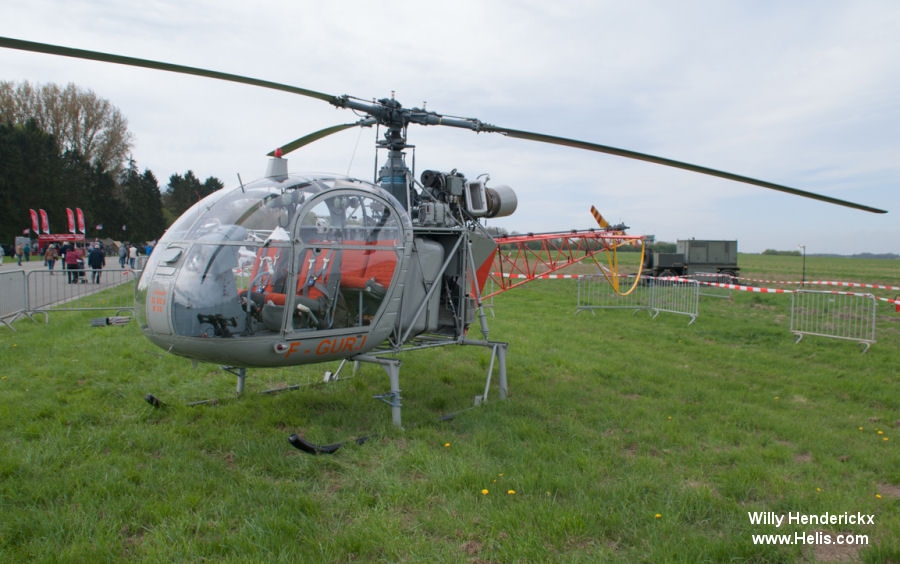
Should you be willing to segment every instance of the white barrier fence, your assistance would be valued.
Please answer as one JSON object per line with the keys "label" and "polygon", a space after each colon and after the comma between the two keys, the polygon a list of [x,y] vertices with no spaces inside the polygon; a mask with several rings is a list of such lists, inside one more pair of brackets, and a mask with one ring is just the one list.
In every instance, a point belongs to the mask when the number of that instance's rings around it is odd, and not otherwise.
{"label": "white barrier fence", "polygon": [[80,270],[56,270],[36,269],[32,270],[13,270],[0,273],[0,322],[13,330],[12,322],[22,317],[32,318],[37,312],[46,315],[51,311],[63,311],[106,310],[114,312],[134,312],[136,283],[140,272],[128,269],[103,269],[95,272],[90,269]]}
{"label": "white barrier fence", "polygon": [[[134,310],[134,287],[140,272],[128,269],[104,269],[95,271],[88,270],[62,271],[33,270],[27,273],[26,279],[27,295],[27,307],[30,312],[46,311],[51,308],[57,310]],[[118,291],[106,292],[104,291],[115,287]]]}
{"label": "white barrier fence", "polygon": [[[663,312],[689,316],[691,325],[699,314],[699,283],[695,280],[674,277],[668,278],[642,277],[633,291],[625,295],[618,294],[610,285],[605,276],[580,276],[578,286],[577,311],[603,309],[622,309],[645,310],[651,313],[654,318]],[[635,278],[624,278],[619,288],[631,288]]]}
{"label": "white barrier fence", "polygon": [[[651,310],[649,286],[643,280],[635,287],[633,291],[624,296],[618,294],[613,290],[604,276],[600,275],[586,275],[578,277],[577,306],[577,311],[601,309],[618,309]],[[622,287],[630,288],[634,281],[633,276],[622,279]]]}
{"label": "white barrier fence", "polygon": [[801,290],[796,290],[792,292],[791,313],[791,332],[797,337],[796,342],[800,342],[804,335],[810,335],[857,341],[863,346],[862,353],[866,352],[875,341],[876,307],[876,298],[871,294]]}
{"label": "white barrier fence", "polygon": [[25,272],[21,270],[16,271],[6,271],[0,272],[0,322],[13,330],[12,322],[21,317],[27,315],[27,298]]}
{"label": "white barrier fence", "polygon": [[688,276],[688,278],[695,279],[700,283],[700,295],[706,297],[730,299],[732,296],[732,286],[737,283],[738,278],[729,274],[717,273],[698,273]]}

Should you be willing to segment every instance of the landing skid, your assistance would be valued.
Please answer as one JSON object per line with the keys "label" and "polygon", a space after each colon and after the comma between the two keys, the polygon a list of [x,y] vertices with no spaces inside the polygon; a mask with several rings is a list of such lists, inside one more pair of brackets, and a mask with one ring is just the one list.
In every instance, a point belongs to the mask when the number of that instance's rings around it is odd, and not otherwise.
{"label": "landing skid", "polygon": [[[390,388],[388,392],[372,396],[391,407],[392,423],[402,429],[402,400],[400,384],[400,369],[401,361],[392,350],[378,353],[361,355],[343,360],[335,372],[326,371],[324,378],[325,383],[339,380],[340,373],[348,362],[354,362],[354,372],[360,361],[381,366],[388,375]],[[479,406],[487,402],[496,364],[497,372],[499,400],[506,400],[508,392],[506,361],[508,342],[463,340],[458,342],[444,342],[420,345],[411,348],[428,348],[436,346],[459,345],[479,346],[491,349],[491,357],[487,372],[483,394],[475,395],[474,404]],[[244,391],[247,373],[245,367],[221,366],[222,369],[236,376],[236,396],[240,396]],[[280,392],[300,389],[300,384],[262,391],[263,394],[272,394]],[[187,404],[193,406],[207,404],[216,404],[219,400],[203,400]]]}
{"label": "landing skid", "polygon": [[[392,422],[396,427],[402,428],[402,411],[401,391],[399,379],[401,360],[395,357],[393,351],[379,354],[370,354],[353,357],[352,360],[380,365],[388,373],[390,384],[390,391],[373,397],[391,406]],[[451,344],[481,346],[491,349],[491,358],[488,369],[483,394],[477,395],[474,400],[475,405],[481,405],[487,402],[495,364],[497,364],[499,396],[501,400],[507,399],[508,387],[506,365],[506,359],[508,344],[504,342],[464,340],[458,343],[445,342],[439,345],[435,344],[417,347],[414,348],[425,348],[429,346],[445,346]]]}

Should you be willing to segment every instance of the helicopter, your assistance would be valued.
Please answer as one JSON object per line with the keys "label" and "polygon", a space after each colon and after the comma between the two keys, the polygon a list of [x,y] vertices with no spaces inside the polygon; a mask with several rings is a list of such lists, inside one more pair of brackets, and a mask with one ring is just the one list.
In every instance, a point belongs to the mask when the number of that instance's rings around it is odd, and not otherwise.
{"label": "helicopter", "polygon": [[[247,368],[292,366],[339,360],[380,364],[390,376],[390,391],[379,398],[391,406],[394,425],[401,426],[398,352],[454,344],[487,347],[492,351],[484,398],[497,362],[500,398],[506,398],[508,388],[506,370],[507,343],[490,339],[482,299],[496,260],[498,243],[484,226],[484,219],[513,215],[518,204],[514,189],[504,185],[489,186],[488,176],[470,179],[456,169],[423,171],[418,178],[406,163],[409,125],[452,127],[635,159],[875,213],[883,210],[733,173],[592,142],[497,126],[474,118],[448,116],[426,109],[405,107],[392,96],[371,101],[347,95],[334,95],[256,78],[140,58],[0,37],[0,47],[191,75],[288,92],[354,111],[361,119],[315,131],[270,151],[265,177],[220,190],[197,202],[172,224],[158,242],[139,278],[136,294],[136,316],[146,337],[164,350],[197,361],[218,363],[238,376],[237,393],[242,392]],[[376,150],[387,154],[373,182],[340,175],[290,173],[285,155],[319,139],[353,127],[378,127]],[[469,327],[478,319],[482,338],[469,338]],[[624,238],[621,227],[601,224]]]}

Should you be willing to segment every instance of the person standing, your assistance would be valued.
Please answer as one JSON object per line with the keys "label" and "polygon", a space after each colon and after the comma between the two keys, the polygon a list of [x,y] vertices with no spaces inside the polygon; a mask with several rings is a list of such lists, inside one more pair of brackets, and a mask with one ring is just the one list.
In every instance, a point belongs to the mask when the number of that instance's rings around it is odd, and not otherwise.
{"label": "person standing", "polygon": [[104,252],[99,245],[95,244],[91,249],[88,256],[88,263],[92,270],[92,281],[95,285],[100,283],[102,269],[106,264]]}
{"label": "person standing", "polygon": [[15,252],[18,262],[18,266],[21,266],[24,252],[23,245],[20,243],[16,245]]}
{"label": "person standing", "polygon": [[78,265],[79,259],[79,252],[76,245],[73,243],[70,248],[66,252],[64,261],[68,276],[68,283],[77,285],[79,277]]}
{"label": "person standing", "polygon": [[130,267],[133,271],[135,269],[136,261],[138,255],[138,251],[136,246],[132,243],[129,248],[129,261]]}
{"label": "person standing", "polygon": [[58,257],[58,252],[55,243],[51,243],[47,248],[44,254],[45,263],[47,265],[51,275],[53,275],[54,266],[56,261]]}
{"label": "person standing", "polygon": [[128,252],[127,244],[122,242],[119,246],[118,253],[119,265],[121,269],[124,269]]}

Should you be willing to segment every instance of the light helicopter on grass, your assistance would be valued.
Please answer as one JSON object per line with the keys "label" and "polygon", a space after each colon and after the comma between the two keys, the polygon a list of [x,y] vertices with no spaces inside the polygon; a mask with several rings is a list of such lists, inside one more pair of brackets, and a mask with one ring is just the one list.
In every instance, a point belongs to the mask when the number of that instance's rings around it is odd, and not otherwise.
{"label": "light helicopter on grass", "polygon": [[[875,213],[885,210],[710,168],[591,142],[496,126],[474,118],[446,116],[426,109],[404,107],[393,97],[370,101],[347,95],[334,95],[265,80],[200,68],[2,37],[0,47],[199,76],[292,93],[355,112],[361,119],[315,131],[272,151],[264,178],[222,189],[196,203],[166,230],[143,270],[137,286],[136,316],[146,337],[164,350],[190,359],[221,364],[238,376],[238,393],[242,391],[247,368],[289,366],[340,360],[371,362],[383,366],[390,378],[390,391],[380,397],[392,407],[393,423],[401,426],[398,352],[453,344],[485,346],[492,352],[484,400],[496,362],[500,397],[506,396],[506,343],[490,339],[482,301],[487,280],[497,269],[516,268],[516,261],[497,253],[498,241],[485,230],[483,219],[512,215],[518,205],[516,195],[508,185],[489,186],[489,177],[468,178],[454,167],[448,171],[426,170],[417,177],[406,163],[409,125],[452,127],[619,156],[672,167]],[[386,157],[373,182],[336,175],[289,173],[284,155],[309,143],[352,127],[374,127],[379,129],[376,151],[386,151]],[[601,223],[601,230],[532,236],[531,240],[595,241],[547,269],[556,269],[597,251],[613,249],[641,238]],[[468,338],[469,326],[479,319],[482,338]]]}

